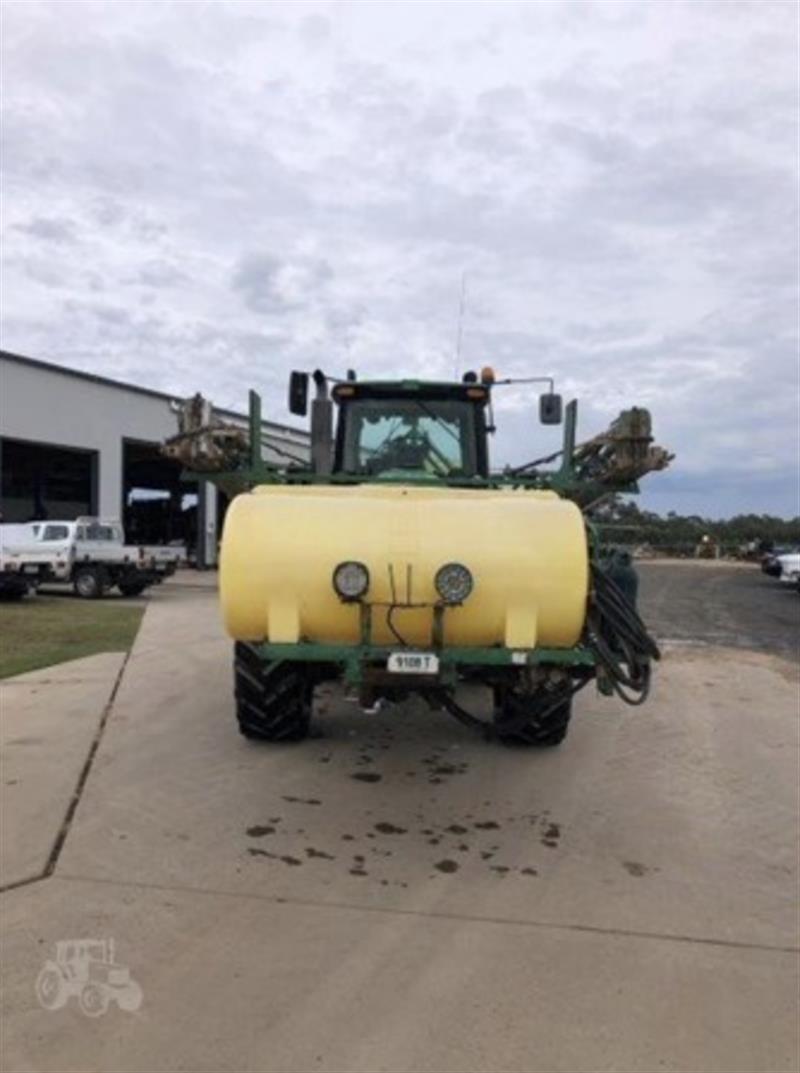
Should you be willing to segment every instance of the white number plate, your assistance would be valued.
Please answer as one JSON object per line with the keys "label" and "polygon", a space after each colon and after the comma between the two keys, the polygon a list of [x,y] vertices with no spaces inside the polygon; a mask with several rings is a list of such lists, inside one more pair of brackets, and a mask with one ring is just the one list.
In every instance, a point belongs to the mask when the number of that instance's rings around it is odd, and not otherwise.
{"label": "white number plate", "polygon": [[424,652],[396,652],[389,655],[387,663],[388,672],[414,674],[436,674],[439,670],[439,656]]}

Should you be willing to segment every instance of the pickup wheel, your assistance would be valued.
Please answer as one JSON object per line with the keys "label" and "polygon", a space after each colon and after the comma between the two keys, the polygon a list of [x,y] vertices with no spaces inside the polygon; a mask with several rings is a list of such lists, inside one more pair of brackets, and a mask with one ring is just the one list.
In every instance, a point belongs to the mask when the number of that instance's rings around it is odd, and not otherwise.
{"label": "pickup wheel", "polygon": [[571,717],[572,705],[571,697],[551,708],[552,698],[525,694],[512,690],[505,690],[497,696],[494,725],[497,737],[507,744],[545,748],[559,745],[566,737]]}
{"label": "pickup wheel", "polygon": [[264,662],[252,645],[240,642],[234,647],[234,670],[236,710],[239,729],[243,736],[256,740],[275,742],[299,741],[305,738],[309,732],[314,681],[306,675],[302,665],[288,661]]}
{"label": "pickup wheel", "polygon": [[73,576],[73,588],[76,595],[88,599],[96,599],[102,597],[103,593],[110,587],[106,571],[102,567],[92,566],[83,566],[77,568]]}
{"label": "pickup wheel", "polygon": [[127,582],[120,582],[118,585],[119,590],[123,596],[132,597],[141,595],[147,587],[147,583],[139,581],[134,582],[129,581]]}

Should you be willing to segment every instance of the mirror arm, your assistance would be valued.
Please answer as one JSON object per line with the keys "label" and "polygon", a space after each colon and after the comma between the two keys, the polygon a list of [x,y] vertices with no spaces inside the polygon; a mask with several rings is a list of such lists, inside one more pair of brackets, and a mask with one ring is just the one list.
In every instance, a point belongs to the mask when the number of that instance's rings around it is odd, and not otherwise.
{"label": "mirror arm", "polygon": [[553,377],[543,377],[521,378],[508,378],[493,381],[492,386],[500,386],[517,384],[547,383],[549,386],[549,394],[555,394],[555,382]]}

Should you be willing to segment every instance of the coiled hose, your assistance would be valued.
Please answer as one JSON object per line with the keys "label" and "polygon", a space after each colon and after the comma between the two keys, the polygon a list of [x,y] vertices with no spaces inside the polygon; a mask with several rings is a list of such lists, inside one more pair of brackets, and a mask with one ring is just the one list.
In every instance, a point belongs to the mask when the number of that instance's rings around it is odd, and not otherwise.
{"label": "coiled hose", "polygon": [[638,705],[645,701],[649,693],[651,677],[651,661],[660,659],[660,649],[648,632],[634,605],[616,583],[597,563],[593,561],[591,569],[593,591],[587,616],[587,645],[593,652],[615,693],[627,704]]}

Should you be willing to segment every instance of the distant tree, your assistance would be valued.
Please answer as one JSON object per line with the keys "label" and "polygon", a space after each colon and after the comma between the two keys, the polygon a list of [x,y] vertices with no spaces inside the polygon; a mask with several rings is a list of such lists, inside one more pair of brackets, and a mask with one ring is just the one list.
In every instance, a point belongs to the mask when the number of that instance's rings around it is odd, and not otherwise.
{"label": "distant tree", "polygon": [[664,518],[653,511],[641,510],[634,501],[615,495],[606,500],[592,515],[592,521],[600,527],[606,540],[622,543],[649,544],[656,548],[691,549],[706,534],[721,546],[731,550],[754,542],[766,546],[800,546],[800,516],[790,519],[784,519],[770,515],[742,514],[729,519],[714,519],[693,515],[684,516],[671,509]]}

